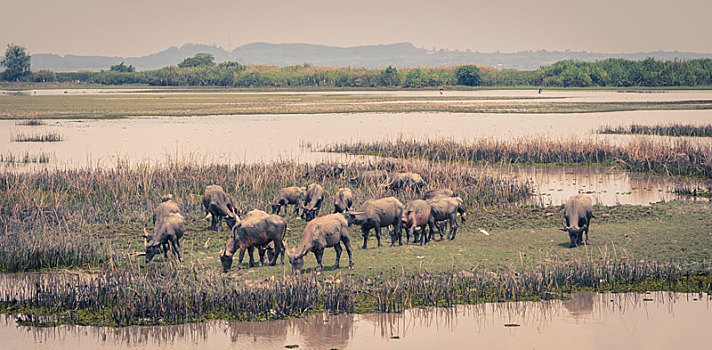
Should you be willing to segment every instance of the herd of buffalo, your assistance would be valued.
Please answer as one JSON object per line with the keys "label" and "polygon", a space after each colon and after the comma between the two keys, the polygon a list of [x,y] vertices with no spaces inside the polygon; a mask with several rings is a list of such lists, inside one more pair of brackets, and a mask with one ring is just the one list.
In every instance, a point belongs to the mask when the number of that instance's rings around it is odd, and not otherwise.
{"label": "herd of buffalo", "polygon": [[[223,218],[231,231],[225,249],[219,254],[223,270],[227,272],[232,266],[234,253],[239,249],[238,270],[246,250],[249,254],[249,267],[255,266],[254,249],[258,250],[260,264],[264,263],[266,257],[268,265],[275,265],[279,256],[283,265],[286,250],[285,237],[287,225],[281,215],[283,207],[285,216],[288,212],[288,206],[293,205],[293,213],[309,223],[305,227],[300,244],[287,254],[294,272],[300,271],[304,264],[304,258],[310,251],[314,254],[318,263],[317,272],[321,271],[324,248],[333,247],[337,253],[334,268],[338,268],[343,245],[349,257],[349,268],[354,267],[348,227],[352,225],[360,225],[363,238],[362,250],[366,248],[370,230],[374,230],[378,246],[381,247],[381,231],[384,227],[389,231],[392,247],[396,244],[402,245],[403,229],[407,243],[411,242],[423,245],[433,239],[436,226],[441,239],[455,240],[458,226],[457,216],[464,222],[467,216],[462,201],[451,189],[432,189],[424,191],[422,198],[413,200],[404,205],[395,197],[365,200],[357,210],[353,210],[354,194],[350,188],[340,188],[333,197],[334,210],[332,214],[318,216],[327,193],[320,184],[313,183],[306,187],[288,187],[281,190],[270,206],[271,213],[256,209],[242,215],[229,194],[217,185],[207,186],[204,193],[203,204],[211,230],[220,230]],[[154,229],[151,234],[144,231],[145,259],[147,263],[162,250],[165,258],[169,250],[180,260],[180,240],[185,230],[185,222],[178,205],[171,194],[164,196],[153,214]],[[590,220],[593,216],[591,198],[577,193],[565,203],[562,230],[568,232],[572,248],[584,243],[582,233],[586,233],[585,244],[589,244],[588,233]],[[423,179],[417,174],[410,172],[389,173],[383,170],[362,171],[352,182],[364,182],[379,183],[387,180],[387,187],[395,191],[406,188],[421,192],[425,186]]]}

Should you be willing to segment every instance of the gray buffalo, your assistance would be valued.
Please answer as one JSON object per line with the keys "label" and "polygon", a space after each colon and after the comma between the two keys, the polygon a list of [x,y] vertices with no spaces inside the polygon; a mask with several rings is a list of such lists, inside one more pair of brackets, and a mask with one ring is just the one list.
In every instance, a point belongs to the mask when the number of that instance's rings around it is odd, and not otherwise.
{"label": "gray buffalo", "polygon": [[[428,238],[426,229],[426,225],[429,228],[432,235],[434,222],[431,216],[431,207],[425,200],[414,200],[407,203],[404,209],[402,220],[403,226],[407,233],[406,239],[407,243],[413,235],[413,242],[420,242],[421,245],[428,242]],[[416,237],[415,232],[415,228],[420,228],[420,238]]]}
{"label": "gray buffalo", "polygon": [[144,228],[144,235],[145,259],[146,263],[150,262],[156,253],[160,252],[162,247],[164,256],[167,260],[167,253],[169,246],[173,254],[181,261],[179,240],[183,235],[185,228],[185,222],[183,217],[180,213],[180,208],[170,195],[162,197],[162,203],[154,210],[153,219],[154,228],[152,233],[148,234]]}
{"label": "gray buffalo", "polygon": [[392,173],[390,177],[390,181],[388,185],[388,189],[394,190],[409,189],[418,191],[424,187],[425,183],[421,176],[418,174],[410,172],[402,172],[398,173]]}
{"label": "gray buffalo", "polygon": [[[466,220],[466,214],[463,205],[462,199],[458,197],[442,197],[438,198],[434,198],[426,201],[431,207],[431,215],[433,222],[437,222],[446,221],[450,227],[450,231],[447,236],[450,240],[454,240],[458,228],[457,219],[457,214],[459,213],[463,224]],[[443,238],[443,231],[441,226],[437,226],[442,240]],[[431,230],[431,240],[433,233]]]}
{"label": "gray buffalo", "polygon": [[586,235],[585,244],[588,245],[590,244],[588,236],[590,221],[594,216],[592,210],[592,202],[589,196],[578,194],[571,197],[564,205],[563,227],[561,230],[568,232],[570,239],[570,248],[573,248],[583,243],[583,234],[585,231]]}
{"label": "gray buffalo", "polygon": [[248,251],[250,260],[249,264],[250,268],[254,266],[254,258],[253,253],[255,248],[259,249],[273,242],[275,251],[268,265],[275,265],[277,257],[284,249],[283,243],[284,235],[286,231],[286,222],[279,216],[262,212],[247,216],[233,227],[232,233],[227,242],[226,247],[220,254],[220,258],[224,273],[231,268],[234,254],[238,249],[240,250],[237,270],[242,262],[246,250]]}
{"label": "gray buffalo", "polygon": [[343,242],[344,246],[349,257],[349,268],[353,268],[352,254],[348,229],[348,222],[342,214],[330,214],[314,219],[306,225],[302,239],[300,243],[292,252],[289,256],[289,260],[292,266],[293,272],[300,272],[304,264],[304,256],[313,251],[316,258],[318,266],[316,271],[320,272],[322,268],[322,258],[325,248],[334,247],[336,254],[336,260],[333,269],[339,268],[340,258],[342,250],[341,243]]}
{"label": "gray buffalo", "polygon": [[203,200],[203,204],[206,214],[206,218],[211,221],[210,229],[216,231],[222,226],[221,224],[223,217],[230,230],[239,220],[239,211],[236,207],[230,195],[225,192],[221,186],[217,185],[208,185],[205,190]]}
{"label": "gray buffalo", "polygon": [[384,170],[369,170],[363,172],[357,176],[350,179],[352,184],[376,184],[384,182],[388,179],[388,173]]}
{"label": "gray buffalo", "polygon": [[354,224],[361,226],[363,238],[363,244],[362,249],[366,249],[367,245],[367,241],[370,229],[375,229],[375,233],[379,248],[381,245],[381,228],[393,225],[395,230],[391,233],[392,246],[395,245],[396,238],[402,244],[401,240],[403,204],[396,197],[388,197],[380,199],[372,199],[367,201],[362,204],[359,211],[353,211],[343,214],[347,217],[349,225]]}
{"label": "gray buffalo", "polygon": [[334,213],[339,213],[348,212],[353,204],[354,195],[351,189],[347,188],[340,188],[336,194],[334,198]]}
{"label": "gray buffalo", "polygon": [[314,179],[318,180],[322,180],[326,178],[335,178],[340,177],[344,170],[344,167],[338,164],[325,164],[317,164],[312,171],[306,173],[305,177]]}
{"label": "gray buffalo", "polygon": [[422,198],[424,200],[443,197],[456,197],[455,192],[449,189],[430,189],[425,192]]}
{"label": "gray buffalo", "polygon": [[310,221],[316,217],[319,213],[324,198],[326,194],[322,186],[315,183],[313,183],[308,186],[304,196],[304,201],[302,207],[302,213],[301,218],[307,221]]}
{"label": "gray buffalo", "polygon": [[302,204],[306,190],[307,189],[303,187],[298,187],[294,186],[281,189],[274,201],[271,205],[272,214],[280,214],[282,206],[283,208],[284,206],[285,216],[287,211],[287,205],[294,205],[294,215],[298,214],[300,205]]}

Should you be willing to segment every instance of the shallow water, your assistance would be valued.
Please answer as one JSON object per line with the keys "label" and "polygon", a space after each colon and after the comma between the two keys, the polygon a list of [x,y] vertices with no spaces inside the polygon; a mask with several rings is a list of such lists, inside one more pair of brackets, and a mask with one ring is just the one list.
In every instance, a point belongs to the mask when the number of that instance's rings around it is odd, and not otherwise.
{"label": "shallow water", "polygon": [[500,349],[603,349],[672,349],[676,348],[701,349],[710,347],[706,336],[712,319],[712,298],[706,294],[657,293],[645,294],[600,294],[583,292],[573,295],[571,299],[539,302],[514,302],[409,310],[401,314],[319,315],[297,319],[257,323],[220,321],[175,326],[108,328],[104,327],[64,326],[49,328],[17,326],[13,316],[0,315],[0,338],[9,349],[226,349],[283,349],[288,345],[298,345],[300,349],[452,349],[469,348]]}
{"label": "shallow water", "polygon": [[[624,135],[594,135],[595,130],[604,125],[625,125],[631,123],[653,124],[674,122],[696,124],[712,123],[712,111],[636,111],[629,112],[559,114],[488,114],[410,113],[321,114],[305,115],[247,115],[183,117],[146,117],[110,120],[49,120],[45,126],[21,126],[10,120],[0,120],[0,155],[12,154],[20,158],[26,153],[32,155],[49,154],[50,164],[6,167],[18,171],[47,167],[69,168],[93,166],[113,168],[119,161],[161,163],[169,158],[204,163],[264,162],[279,160],[295,160],[301,162],[314,162],[326,159],[347,162],[364,158],[312,152],[310,146],[346,141],[367,141],[400,138],[447,138],[464,141],[480,138],[506,139],[514,137],[534,137],[569,138],[573,135],[609,142],[625,142],[631,137]],[[644,204],[676,198],[670,192],[681,180],[633,175],[605,168],[517,167],[504,169],[497,174],[506,177],[519,177],[531,180],[542,195],[541,203],[559,204],[575,192],[590,192],[602,204]],[[59,132],[66,140],[59,142],[11,142],[13,136],[19,134],[40,134],[50,131]],[[700,143],[712,143],[712,138],[687,138]]]}

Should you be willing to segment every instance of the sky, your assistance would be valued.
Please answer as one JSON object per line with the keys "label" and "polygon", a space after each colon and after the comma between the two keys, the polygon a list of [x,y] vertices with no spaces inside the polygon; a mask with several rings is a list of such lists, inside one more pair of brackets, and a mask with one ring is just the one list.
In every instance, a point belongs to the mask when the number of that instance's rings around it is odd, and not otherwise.
{"label": "sky", "polygon": [[650,51],[684,51],[712,53],[712,0],[680,0],[672,1],[650,0],[443,0],[435,1],[413,0],[406,1],[372,0],[345,1],[333,0],[254,0],[250,1],[186,0],[0,0],[0,48],[12,42],[25,46],[30,53],[45,53],[133,57],[145,55],[188,43],[213,44],[229,50],[253,42],[318,44],[343,47],[404,42],[412,42],[416,47],[487,52],[513,52],[531,50],[567,50],[612,53]]}

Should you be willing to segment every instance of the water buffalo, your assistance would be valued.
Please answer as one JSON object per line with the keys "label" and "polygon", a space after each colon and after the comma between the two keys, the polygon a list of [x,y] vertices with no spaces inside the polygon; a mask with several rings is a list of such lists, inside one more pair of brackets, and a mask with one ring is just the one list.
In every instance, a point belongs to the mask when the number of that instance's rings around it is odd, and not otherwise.
{"label": "water buffalo", "polygon": [[275,199],[273,203],[271,204],[272,214],[280,214],[282,206],[285,208],[285,216],[287,211],[286,205],[294,205],[294,215],[297,215],[299,211],[299,207],[303,200],[305,194],[306,188],[293,186],[281,189],[278,195]]}
{"label": "water buffalo", "polygon": [[313,178],[318,180],[322,180],[330,177],[335,178],[340,176],[344,172],[344,167],[340,165],[336,164],[317,164],[312,171],[306,173],[305,177],[309,178]]}
{"label": "water buffalo", "polygon": [[375,229],[375,233],[379,248],[381,245],[381,227],[387,227],[394,224],[394,232],[391,234],[392,246],[395,245],[396,237],[401,245],[401,238],[403,205],[396,197],[389,197],[380,199],[372,199],[367,201],[362,204],[359,211],[352,211],[344,214],[348,220],[349,225],[356,224],[361,226],[362,234],[364,239],[362,249],[366,249],[369,232],[371,228]]}
{"label": "water buffalo", "polygon": [[211,221],[210,230],[217,231],[222,226],[221,224],[223,217],[230,230],[239,220],[239,211],[236,207],[230,195],[225,192],[221,186],[217,185],[208,185],[205,190],[203,200],[203,204],[206,214],[206,218]]}
{"label": "water buffalo", "polygon": [[[407,234],[407,243],[410,239],[411,235],[413,236],[413,242],[420,241],[421,246],[428,241],[428,237],[426,234],[426,225],[430,230],[432,235],[434,222],[431,216],[431,207],[425,200],[415,200],[407,203],[404,209],[402,218],[403,226],[406,230]],[[421,232],[419,241],[415,235],[415,229],[419,227]]]}
{"label": "water buffalo", "polygon": [[341,243],[342,241],[349,257],[349,268],[353,268],[352,255],[348,230],[348,222],[342,214],[329,214],[315,219],[308,223],[305,228],[301,242],[289,256],[289,260],[295,273],[301,270],[304,264],[304,256],[313,251],[316,258],[318,266],[316,271],[320,272],[322,268],[322,258],[325,248],[334,247],[336,254],[336,260],[333,269],[339,268],[340,258],[342,250]]}
{"label": "water buffalo", "polygon": [[334,198],[334,213],[341,213],[346,212],[350,210],[353,203],[353,198],[354,198],[352,190],[348,188],[340,188],[336,194]]}
{"label": "water buffalo", "polygon": [[318,214],[321,208],[322,203],[326,193],[321,185],[313,183],[308,186],[304,196],[304,201],[302,207],[302,213],[301,218],[307,221],[310,221],[315,218]]}
{"label": "water buffalo", "polygon": [[453,190],[447,189],[430,189],[425,192],[422,199],[426,200],[434,198],[447,197],[456,197],[456,195]]}
{"label": "water buffalo", "polygon": [[585,245],[590,245],[588,235],[590,219],[594,217],[592,210],[592,202],[589,196],[578,194],[573,196],[565,203],[564,207],[563,226],[562,230],[569,233],[570,241],[570,248],[573,248],[583,243],[583,233],[586,233]]}
{"label": "water buffalo", "polygon": [[392,173],[390,177],[390,181],[387,187],[392,190],[409,189],[415,190],[419,190],[425,186],[425,183],[421,176],[415,173],[409,172],[402,172],[398,173]]}
{"label": "water buffalo", "polygon": [[170,243],[170,248],[173,254],[176,255],[179,261],[181,260],[179,239],[183,236],[185,228],[185,222],[177,203],[171,198],[173,197],[169,195],[162,198],[162,202],[155,210],[153,216],[153,222],[154,226],[153,233],[148,234],[144,227],[144,235],[145,259],[146,263],[150,262],[156,253],[162,248],[164,253],[164,256],[167,260],[167,253]]}
{"label": "water buffalo", "polygon": [[[454,240],[458,226],[457,221],[457,214],[459,213],[463,224],[466,220],[466,214],[463,205],[462,199],[458,197],[441,197],[427,200],[426,202],[431,206],[431,218],[433,222],[447,221],[450,226],[450,231],[448,235],[449,240]],[[443,238],[443,230],[439,225],[438,228],[442,240]],[[433,233],[431,229],[431,238],[432,240]]]}
{"label": "water buffalo", "polygon": [[370,171],[365,171],[355,177],[350,179],[352,184],[359,184],[368,183],[372,184],[384,182],[388,179],[388,173],[384,170],[368,170]]}
{"label": "water buffalo", "polygon": [[254,267],[254,258],[253,253],[255,247],[260,248],[274,241],[275,253],[268,265],[275,265],[277,257],[284,249],[283,242],[284,235],[286,231],[286,222],[279,216],[262,212],[247,216],[233,227],[232,233],[227,242],[226,247],[220,254],[220,258],[224,272],[226,272],[231,268],[234,253],[239,249],[238,269],[243,260],[245,251],[248,250],[250,259],[249,266]]}

